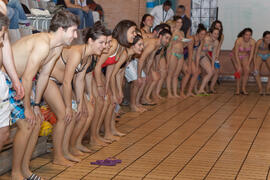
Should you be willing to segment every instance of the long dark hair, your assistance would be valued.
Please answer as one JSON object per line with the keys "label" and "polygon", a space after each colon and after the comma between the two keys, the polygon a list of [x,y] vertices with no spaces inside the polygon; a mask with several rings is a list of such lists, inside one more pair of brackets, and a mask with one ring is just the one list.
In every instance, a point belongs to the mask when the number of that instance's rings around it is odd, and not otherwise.
{"label": "long dark hair", "polygon": [[107,36],[107,34],[109,30],[105,28],[105,26],[101,24],[97,23],[91,28],[89,28],[85,36],[84,41],[86,43],[87,43],[89,38],[90,38],[95,41],[97,39],[101,36]]}
{"label": "long dark hair", "polygon": [[135,26],[135,27],[137,26],[135,22],[128,20],[123,20],[119,22],[114,29],[112,35],[113,38],[116,39],[121,46],[127,47],[129,48],[132,44],[133,43],[129,43],[127,37],[127,32],[130,27]]}
{"label": "long dark hair", "polygon": [[213,29],[215,28],[216,24],[220,24],[221,28],[219,31],[219,35],[218,39],[220,42],[223,34],[223,26],[221,21],[217,20],[215,20],[211,25],[211,26],[209,30],[210,32],[210,29]]}
{"label": "long dark hair", "polygon": [[[270,31],[264,31],[263,36],[263,38],[268,35],[270,34]],[[270,50],[270,43],[268,46],[268,50]]]}
{"label": "long dark hair", "polygon": [[238,38],[243,37],[246,32],[250,32],[252,35],[253,32],[251,28],[245,28],[238,34],[237,38],[238,36]]}
{"label": "long dark hair", "polygon": [[152,15],[148,14],[144,14],[141,21],[140,26],[140,28],[143,28],[145,26],[144,23],[147,17],[150,17],[148,16],[152,17]]}
{"label": "long dark hair", "polygon": [[201,22],[198,26],[196,33],[198,34],[202,31],[207,31],[207,30],[203,24]]}

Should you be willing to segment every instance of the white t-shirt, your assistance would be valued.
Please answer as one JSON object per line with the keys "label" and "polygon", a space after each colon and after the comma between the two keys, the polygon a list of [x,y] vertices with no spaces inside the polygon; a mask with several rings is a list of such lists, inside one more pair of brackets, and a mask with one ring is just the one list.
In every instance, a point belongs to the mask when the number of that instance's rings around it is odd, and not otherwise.
{"label": "white t-shirt", "polygon": [[78,6],[79,4],[82,8],[83,7],[87,6],[86,0],[82,0],[81,2],[81,0],[77,0]]}
{"label": "white t-shirt", "polygon": [[172,9],[170,8],[167,12],[163,10],[163,5],[157,5],[159,6],[155,6],[150,13],[154,18],[154,21],[153,28],[161,23],[163,23],[170,19],[174,16],[174,13]]}

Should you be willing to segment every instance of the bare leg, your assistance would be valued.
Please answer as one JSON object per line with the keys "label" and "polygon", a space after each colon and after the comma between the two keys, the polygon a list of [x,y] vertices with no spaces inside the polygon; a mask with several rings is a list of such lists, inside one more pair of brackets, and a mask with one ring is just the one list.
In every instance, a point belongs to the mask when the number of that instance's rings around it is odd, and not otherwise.
{"label": "bare leg", "polygon": [[214,88],[216,83],[219,76],[220,70],[215,68],[213,74],[213,76],[211,80],[210,91],[214,93],[216,93],[215,89]]}
{"label": "bare leg", "polygon": [[263,93],[261,80],[260,73],[260,68],[262,64],[262,60],[258,55],[255,62],[256,63],[258,63],[256,65],[258,69],[255,69],[256,72],[257,70],[257,75],[256,73],[255,77],[259,90],[259,94],[262,94]]}
{"label": "bare leg", "polygon": [[151,71],[151,75],[153,80],[152,81],[150,85],[148,90],[147,91],[146,98],[147,102],[151,102],[152,101],[150,97],[154,88],[158,82],[160,78],[160,77],[159,73],[152,70]]}
{"label": "bare leg", "polygon": [[76,148],[83,152],[87,152],[88,153],[92,151],[90,150],[86,147],[82,145],[82,141],[85,134],[89,128],[92,119],[94,114],[94,106],[91,101],[87,100],[85,101],[87,102],[85,102],[87,106],[88,111],[88,115],[85,125],[84,125],[82,130],[76,142]]}
{"label": "bare leg", "polygon": [[173,98],[172,91],[172,79],[174,75],[174,73],[176,70],[177,64],[177,60],[175,56],[171,56],[168,68],[168,73],[166,81],[166,85],[168,94],[168,98]]}
{"label": "bare leg", "polygon": [[[16,180],[19,179],[23,179],[24,177],[24,175],[21,168],[22,166],[23,159],[28,143],[30,136],[34,128],[34,126],[30,126],[30,124],[24,120],[21,120],[21,119],[16,122],[18,128],[16,134],[14,138],[13,145],[13,151],[12,170],[12,179]],[[29,174],[25,174],[26,178],[30,177],[27,175]]]}
{"label": "bare leg", "polygon": [[9,136],[9,127],[7,126],[8,127],[4,127],[0,128],[0,153],[5,142],[8,138]]}
{"label": "bare leg", "polygon": [[75,117],[73,114],[73,117],[70,123],[68,124],[66,128],[64,137],[63,142],[63,153],[65,158],[71,161],[78,162],[82,161],[81,160],[81,159],[77,157],[75,157],[83,154],[76,154],[71,151],[70,150],[70,138],[72,135],[72,134],[76,121],[74,117]]}
{"label": "bare leg", "polygon": [[187,63],[184,61],[182,71],[184,75],[183,79],[182,80],[180,92],[180,96],[183,98],[184,98],[186,97],[184,93],[185,89],[191,74],[191,67],[189,67]]}
{"label": "bare leg", "polygon": [[200,88],[198,93],[205,93],[205,87],[209,81],[212,76],[213,72],[212,73],[211,65],[207,57],[205,56],[204,58],[200,60],[200,64],[202,67],[206,72],[207,73],[203,78]]}
{"label": "bare leg", "polygon": [[195,64],[196,63],[192,62],[192,75],[189,86],[187,94],[188,98],[190,96],[194,97],[195,96],[192,91],[193,91],[195,84],[198,79],[198,77],[200,73],[199,67],[198,70],[195,66]]}
{"label": "bare leg", "polygon": [[165,58],[161,58],[160,61],[160,68],[159,66],[160,74],[160,80],[158,81],[156,89],[155,94],[159,99],[162,99],[161,95],[160,97],[160,92],[162,88],[162,86],[166,78],[167,74],[167,66]]}
{"label": "bare leg", "polygon": [[37,117],[37,121],[35,126],[34,127],[33,131],[32,131],[28,141],[28,143],[26,147],[26,150],[23,157],[22,166],[21,164],[22,170],[24,177],[30,177],[32,173],[29,168],[30,168],[30,161],[38,139],[40,128],[41,121]]}
{"label": "bare leg", "polygon": [[110,104],[105,117],[104,125],[105,129],[105,133],[104,138],[112,141],[119,140],[119,138],[113,135],[111,127],[111,125],[113,118],[112,119],[113,115],[113,114],[115,107],[115,105],[114,104]]}
{"label": "bare leg", "polygon": [[138,85],[137,81],[133,81],[132,83],[131,81],[130,95],[131,93],[130,100],[130,107],[131,111],[136,112],[142,112],[140,108],[138,106],[137,108],[136,101],[136,97],[138,93],[139,89],[139,85]]}
{"label": "bare leg", "polygon": [[246,85],[248,80],[250,67],[249,68],[248,60],[249,59],[245,58],[240,62],[242,62],[243,72],[242,84],[242,88],[243,94],[247,95],[248,93],[246,90]]}
{"label": "bare leg", "polygon": [[[68,124],[65,120],[65,105],[63,101],[61,93],[58,87],[55,83],[50,80],[49,81],[43,97],[55,114],[57,118],[57,121],[55,126],[53,130],[53,136],[54,154],[54,158],[53,163],[56,164],[66,166],[71,166],[74,164],[73,163],[64,158],[63,151],[63,146],[64,134],[67,133],[66,130]],[[72,129],[71,127],[69,130]],[[66,144],[65,147],[67,147]]]}
{"label": "bare leg", "polygon": [[[269,95],[270,95],[270,76],[268,76],[268,80],[266,88],[266,94]],[[266,61],[266,66],[268,70],[269,74],[270,72],[270,66],[269,57]]]}
{"label": "bare leg", "polygon": [[180,97],[177,92],[178,86],[178,81],[179,83],[178,78],[180,73],[182,69],[184,63],[184,59],[182,58],[180,59],[178,59],[177,62],[176,68],[174,73],[173,76],[172,82],[173,88],[173,95],[176,97]]}

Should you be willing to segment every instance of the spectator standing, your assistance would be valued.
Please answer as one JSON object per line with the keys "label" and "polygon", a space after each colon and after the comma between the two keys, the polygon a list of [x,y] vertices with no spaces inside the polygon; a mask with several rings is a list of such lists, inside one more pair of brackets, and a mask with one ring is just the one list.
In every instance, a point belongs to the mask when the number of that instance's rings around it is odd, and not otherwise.
{"label": "spectator standing", "polygon": [[176,10],[176,15],[182,17],[183,23],[183,25],[181,29],[184,33],[185,37],[189,37],[190,35],[191,22],[190,18],[186,16],[185,11],[186,9],[184,5],[179,5]]}
{"label": "spectator standing", "polygon": [[165,23],[167,20],[172,19],[172,18],[174,15],[174,13],[172,9],[171,10],[172,5],[171,1],[168,0],[166,1],[161,5],[155,6],[150,13],[154,18],[154,21],[153,28],[161,23]]}

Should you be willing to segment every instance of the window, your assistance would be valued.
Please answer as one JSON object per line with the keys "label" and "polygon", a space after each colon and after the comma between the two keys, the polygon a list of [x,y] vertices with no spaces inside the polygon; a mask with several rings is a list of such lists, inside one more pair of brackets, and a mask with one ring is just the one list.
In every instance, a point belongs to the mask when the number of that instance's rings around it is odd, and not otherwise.
{"label": "window", "polygon": [[202,23],[208,30],[212,22],[216,20],[218,16],[218,13],[217,0],[192,0],[191,9],[191,16],[192,26],[191,30],[192,34],[195,34],[198,26],[198,24]]}

